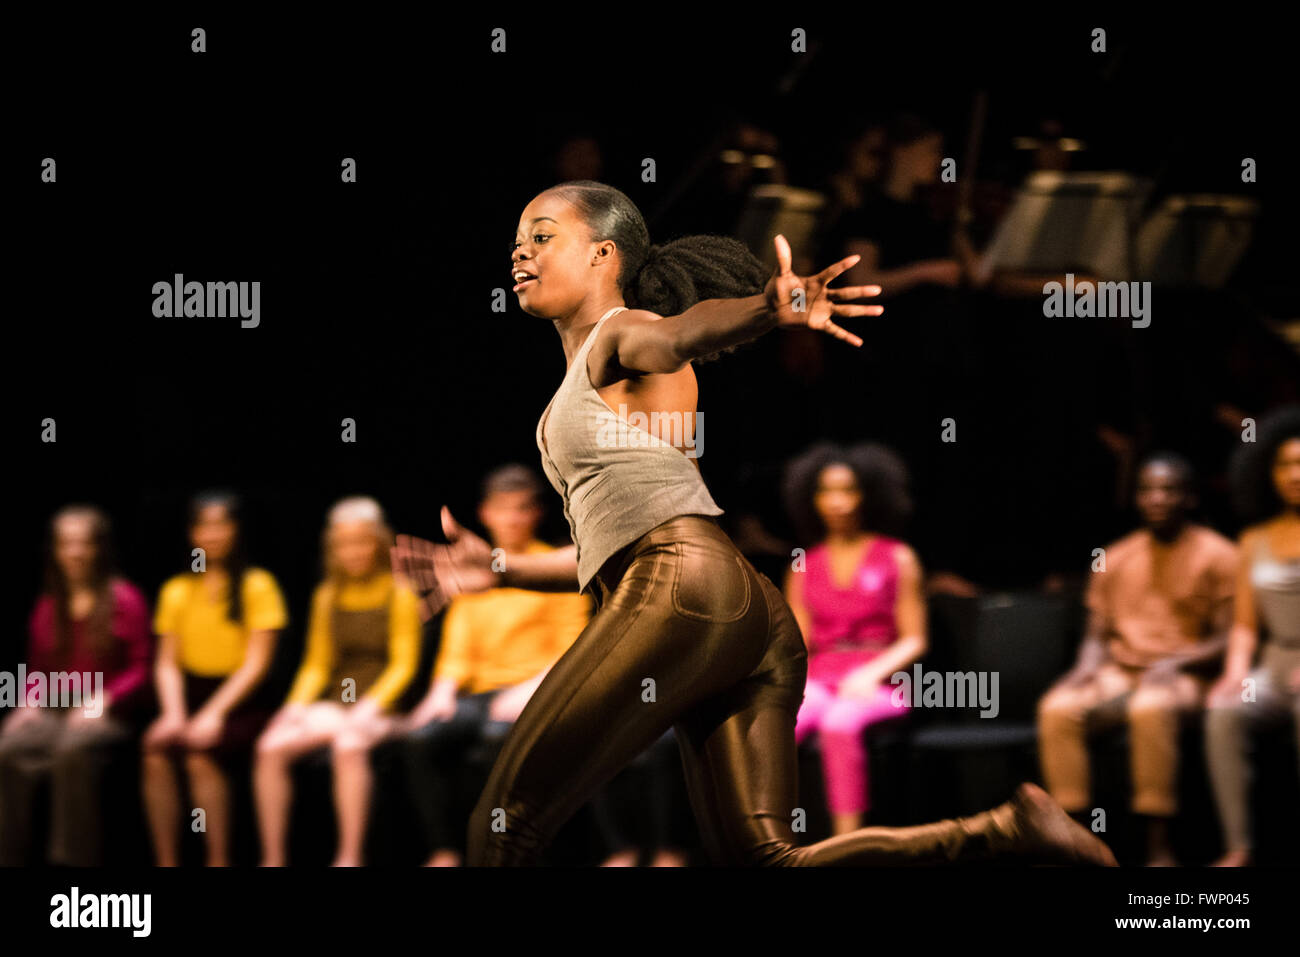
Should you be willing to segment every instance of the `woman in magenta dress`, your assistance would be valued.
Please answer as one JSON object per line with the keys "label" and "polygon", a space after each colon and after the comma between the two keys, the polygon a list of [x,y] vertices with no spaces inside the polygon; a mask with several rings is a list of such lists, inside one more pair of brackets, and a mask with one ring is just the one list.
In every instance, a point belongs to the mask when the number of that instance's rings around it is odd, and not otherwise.
{"label": "woman in magenta dress", "polygon": [[905,467],[891,451],[879,445],[865,444],[845,449],[823,442],[808,450],[786,468],[785,499],[802,541],[819,543],[797,554],[785,582],[785,594],[804,635],[809,653],[807,685],[796,723],[795,738],[800,744],[814,731],[819,731],[826,793],[836,835],[859,829],[869,808],[868,767],[862,731],[869,725],[906,714],[907,705],[894,703],[890,675],[907,668],[925,653],[927,644],[919,562],[910,547],[889,533],[896,533],[910,510]]}

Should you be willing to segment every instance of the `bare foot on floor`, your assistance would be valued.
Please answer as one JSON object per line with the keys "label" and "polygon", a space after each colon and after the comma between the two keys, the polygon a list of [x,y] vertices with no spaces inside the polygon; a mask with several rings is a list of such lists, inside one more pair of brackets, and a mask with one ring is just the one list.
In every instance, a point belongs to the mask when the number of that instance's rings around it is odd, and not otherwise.
{"label": "bare foot on floor", "polygon": [[637,850],[633,849],[617,852],[610,856],[603,862],[601,866],[606,867],[633,867],[637,866],[639,855]]}
{"label": "bare foot on floor", "polygon": [[1107,845],[1089,830],[1073,820],[1055,800],[1037,785],[1026,782],[1019,786],[1010,804],[1013,810],[1012,827],[1024,852],[1034,859],[1049,863],[1100,866],[1118,866],[1116,859]]}
{"label": "bare foot on floor", "polygon": [[1214,862],[1213,866],[1220,867],[1243,867],[1251,865],[1251,856],[1249,851],[1228,851],[1221,858]]}
{"label": "bare foot on floor", "polygon": [[651,862],[651,867],[684,867],[688,865],[688,861],[685,855],[681,852],[675,849],[662,849],[656,853]]}

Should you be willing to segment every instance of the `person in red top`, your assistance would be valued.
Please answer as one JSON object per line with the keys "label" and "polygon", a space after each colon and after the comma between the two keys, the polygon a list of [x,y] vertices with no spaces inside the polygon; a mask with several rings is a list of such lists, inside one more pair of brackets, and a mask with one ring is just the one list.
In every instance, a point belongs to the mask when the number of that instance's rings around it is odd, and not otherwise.
{"label": "person in red top", "polygon": [[[136,587],[113,573],[108,518],[93,506],[77,505],[62,508],[51,521],[45,592],[38,600],[29,620],[30,637],[22,704],[9,712],[0,731],[0,866],[22,866],[31,852],[32,810],[41,777],[50,777],[52,802],[49,857],[54,863],[89,867],[101,863],[100,779],[112,746],[131,738],[131,718],[147,693],[151,651],[149,613],[146,599]],[[61,675],[76,676],[79,701],[60,695]]]}

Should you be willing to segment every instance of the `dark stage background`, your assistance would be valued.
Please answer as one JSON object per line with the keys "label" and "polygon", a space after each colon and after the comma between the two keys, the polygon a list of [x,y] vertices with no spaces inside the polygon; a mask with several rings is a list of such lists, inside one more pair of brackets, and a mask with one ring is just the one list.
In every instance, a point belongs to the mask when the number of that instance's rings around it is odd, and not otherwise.
{"label": "dark stage background", "polygon": [[[739,7],[724,25],[652,9],[604,7],[582,17],[452,13],[424,23],[393,15],[363,24],[311,12],[292,25],[203,15],[45,23],[10,36],[39,67],[12,78],[6,154],[11,261],[5,390],[11,513],[0,669],[21,658],[26,616],[40,588],[40,549],[48,515],[69,500],[97,501],[113,514],[122,570],[149,594],[188,563],[184,503],[200,487],[232,487],[247,495],[252,560],[277,575],[291,604],[284,662],[297,660],[310,590],[320,576],[319,534],[329,503],[348,493],[376,495],[400,530],[437,538],[441,502],[469,521],[483,473],[509,460],[539,466],[533,428],[565,369],[554,329],[520,312],[510,292],[508,246],[524,204],[557,179],[555,152],[575,134],[595,136],[604,156],[602,179],[626,191],[648,215],[654,242],[711,226],[706,188],[669,201],[718,134],[740,119],[775,132],[792,183],[816,189],[866,120],[912,109],[941,126],[960,165],[974,90],[989,90],[989,113],[978,177],[1015,187],[1025,173],[1008,144],[1050,113],[1090,145],[1080,169],[1122,169],[1154,177],[1164,192],[1251,192],[1264,209],[1251,250],[1224,291],[1168,294],[1146,331],[1101,321],[1051,325],[1040,307],[972,296],[963,332],[961,388],[918,378],[905,394],[881,390],[877,373],[935,345],[933,328],[899,329],[899,317],[857,321],[864,349],[818,341],[819,376],[792,377],[779,360],[791,341],[780,331],[698,372],[708,428],[702,471],[729,519],[752,512],[776,535],[790,535],[776,495],[780,463],[817,438],[884,439],[907,455],[919,503],[912,536],[928,569],[952,569],[988,587],[1036,586],[1048,573],[1084,573],[1091,551],[1130,527],[1115,464],[1096,435],[1102,425],[1187,452],[1206,470],[1206,517],[1235,533],[1221,474],[1237,435],[1213,420],[1222,403],[1257,415],[1297,392],[1296,357],[1265,322],[1296,315],[1294,155],[1283,149],[1294,77],[1267,37],[1236,35],[1221,23],[1149,25],[1084,17],[1017,23],[1006,14],[890,22],[864,6],[827,19],[784,10],[776,20]],[[261,327],[242,330],[237,320],[155,319],[151,286],[178,273],[202,281],[262,281]],[[955,448],[938,444],[937,417],[955,408],[963,432]],[[1089,53],[1088,30],[1107,26],[1111,53]],[[567,531],[554,496],[546,532],[560,542]],[[809,29],[810,53],[790,53],[791,26]],[[492,27],[508,29],[509,54],[488,52]],[[1260,183],[1240,183],[1241,157],[1258,159]],[[57,185],[38,181],[42,157],[58,159]],[[207,28],[208,53],[191,54],[189,30]],[[358,184],[339,182],[341,158],[357,159]],[[640,182],[642,157],[657,159],[658,183]],[[39,441],[44,417],[57,420],[57,444]],[[357,443],[340,442],[342,418],[357,420]],[[490,311],[495,288],[506,288],[509,312]]]}

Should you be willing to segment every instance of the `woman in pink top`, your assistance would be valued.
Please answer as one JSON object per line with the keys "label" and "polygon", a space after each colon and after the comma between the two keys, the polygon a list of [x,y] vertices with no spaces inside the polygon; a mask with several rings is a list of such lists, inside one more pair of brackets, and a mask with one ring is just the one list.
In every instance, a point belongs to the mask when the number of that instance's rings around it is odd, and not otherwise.
{"label": "woman in pink top", "polygon": [[803,542],[819,542],[807,550],[797,549],[784,589],[809,649],[808,678],[795,729],[797,743],[816,730],[820,732],[825,785],[835,834],[846,833],[861,827],[869,802],[867,754],[861,737],[865,726],[907,713],[907,705],[895,705],[889,676],[912,665],[927,649],[920,565],[912,549],[889,533],[896,532],[910,511],[906,471],[900,460],[885,447],[868,443],[845,449],[821,442],[788,465],[785,480],[786,503]]}

